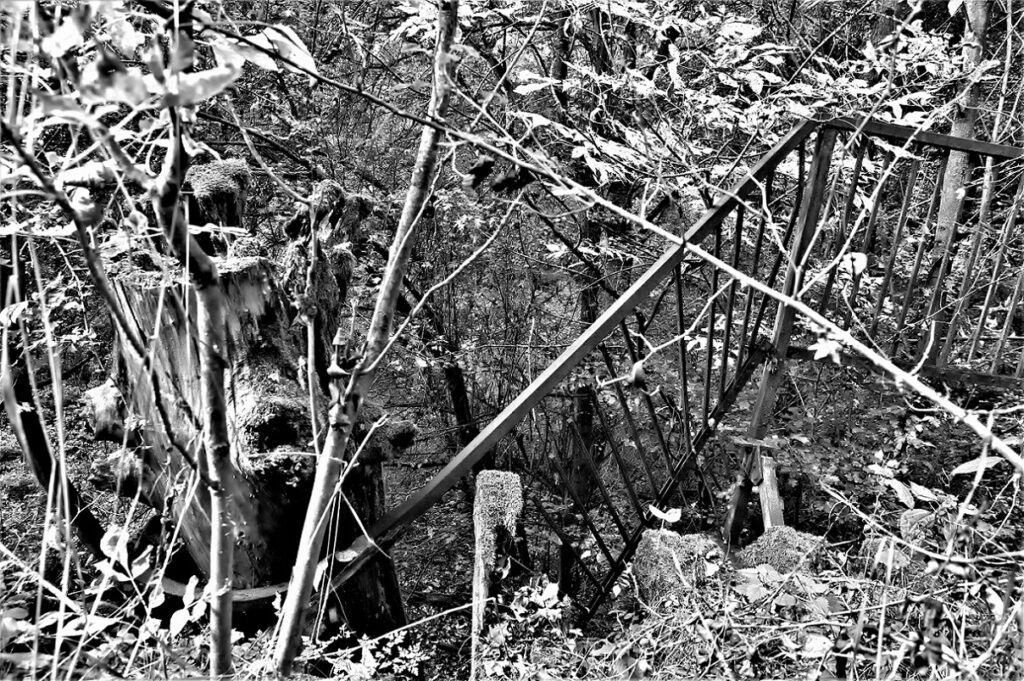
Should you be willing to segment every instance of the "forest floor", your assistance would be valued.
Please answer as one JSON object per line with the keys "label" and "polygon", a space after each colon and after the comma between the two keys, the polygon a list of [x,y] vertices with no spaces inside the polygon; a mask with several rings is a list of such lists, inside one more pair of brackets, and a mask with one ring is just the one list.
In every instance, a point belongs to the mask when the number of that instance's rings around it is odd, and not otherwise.
{"label": "forest floor", "polygon": [[[875,626],[887,632],[886,651],[900,650],[900,643],[934,635],[921,628],[928,615],[920,600],[936,593],[954,612],[947,613],[950,623],[971,624],[958,642],[965,651],[977,645],[969,632],[987,630],[994,617],[984,609],[985,585],[980,568],[966,586],[945,575],[927,575],[926,565],[907,550],[890,549],[879,568],[878,555],[865,555],[866,538],[900,537],[909,510],[927,511],[928,521],[912,539],[938,552],[959,532],[976,531],[975,547],[989,545],[989,550],[1020,547],[1024,529],[1020,509],[1005,508],[1006,492],[991,484],[979,490],[989,513],[969,527],[955,523],[956,498],[968,489],[968,481],[949,477],[949,471],[980,452],[978,439],[961,424],[909,404],[893,386],[853,369],[814,364],[795,372],[781,395],[775,436],[790,524],[830,543],[814,572],[795,582],[768,575],[774,596],[752,586],[750,575],[729,564],[691,600],[677,604],[684,610],[653,610],[638,602],[631,587],[582,633],[560,615],[559,603],[545,602],[543,578],[518,587],[520,601],[535,604],[525,609],[505,608],[493,618],[484,651],[489,671],[512,678],[686,678],[711,672],[725,658],[732,668],[759,674],[807,673],[817,665],[819,679],[836,673],[833,647],[821,651],[823,636],[834,646],[854,627]],[[412,626],[404,637],[364,645],[349,669],[370,678],[407,678],[406,669],[420,668],[430,678],[465,678],[469,657],[469,609],[473,559],[472,509],[466,490],[459,485],[409,528],[392,550]],[[38,564],[47,495],[23,464],[16,443],[6,427],[0,430],[0,542],[28,567]],[[93,493],[87,481],[89,465],[108,445],[93,443],[76,406],[80,388],[69,387],[66,456],[72,481],[95,500],[93,509],[105,523],[122,522],[128,502]],[[385,468],[390,503],[398,503],[433,477],[440,465],[435,447],[415,449]],[[722,461],[724,479],[751,394],[745,394],[707,452]],[[4,569],[5,608],[29,606],[31,594],[15,571]],[[1021,428],[1016,415],[999,425],[1004,434]],[[910,502],[889,479],[916,490]],[[542,554],[535,559],[539,570],[552,565]],[[878,612],[877,603],[884,598],[892,606]],[[911,669],[909,647],[902,663]]]}

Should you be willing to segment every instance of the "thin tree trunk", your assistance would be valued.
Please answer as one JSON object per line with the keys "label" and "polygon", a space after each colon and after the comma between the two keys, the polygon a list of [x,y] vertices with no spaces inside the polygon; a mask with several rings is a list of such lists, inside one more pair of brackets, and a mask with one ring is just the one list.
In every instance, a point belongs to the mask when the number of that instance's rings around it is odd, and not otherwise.
{"label": "thin tree trunk", "polygon": [[[965,190],[972,169],[969,153],[954,151],[949,154],[944,176],[931,255],[932,266],[928,284],[932,287],[943,287],[945,278],[951,270],[958,224],[963,209]],[[982,63],[985,46],[990,7],[990,0],[969,0],[963,4],[967,15],[964,29],[962,55],[968,76]],[[957,108],[950,134],[965,138],[974,138],[978,112],[978,85],[968,81],[959,101],[954,104]],[[929,363],[934,362],[941,348],[949,317],[944,292],[940,292],[934,299],[936,303],[930,312],[936,316],[931,329],[925,330],[920,349],[922,353],[927,349]]]}
{"label": "thin tree trunk", "polygon": [[238,487],[233,483],[235,472],[232,466],[224,385],[225,368],[227,364],[224,322],[224,298],[217,267],[189,233],[180,203],[181,189],[189,159],[183,149],[181,124],[176,111],[171,110],[171,119],[174,126],[173,148],[167,158],[154,200],[154,211],[159,225],[181,264],[191,275],[198,302],[200,365],[202,381],[205,462],[211,483],[211,553],[210,568],[211,604],[211,679],[234,674],[231,651],[232,609],[232,582],[234,551],[234,528],[230,512],[231,504],[230,491]]}
{"label": "thin tree trunk", "polygon": [[[941,257],[954,233],[963,203],[962,189],[967,179],[969,168],[969,155],[965,152],[950,152],[944,178],[937,220],[936,238],[932,255]],[[989,0],[968,0],[964,5],[967,16],[964,32],[962,53],[966,70],[972,71],[980,65],[983,59],[989,14]],[[974,83],[969,83],[963,92],[960,99],[955,105],[958,109],[953,121],[950,135],[972,139],[975,135],[974,130],[978,115],[978,86]]]}
{"label": "thin tree trunk", "polygon": [[[390,256],[363,352],[343,393],[342,374],[339,367],[331,366],[333,402],[328,420],[329,430],[324,450],[319,459],[314,487],[301,535],[298,556],[281,616],[281,628],[275,649],[275,663],[278,674],[289,675],[298,650],[326,526],[325,520],[345,463],[345,452],[364,399],[372,384],[377,364],[390,337],[397,302],[415,243],[416,227],[434,175],[440,132],[432,127],[424,127],[408,194],[390,252]],[[434,66],[434,84],[428,114],[432,119],[445,116],[450,96],[449,53],[458,24],[458,0],[443,0],[439,8]]]}
{"label": "thin tree trunk", "polygon": [[[99,559],[105,557],[100,546],[105,529],[81,498],[76,488],[67,477],[59,459],[54,456],[37,406],[21,346],[8,335],[12,329],[4,328],[3,362],[0,366],[0,391],[11,427],[18,440],[25,460],[43,489],[48,489],[52,476],[67,482],[56,486],[58,493],[67,495],[58,507],[67,517],[82,543]],[[12,266],[0,263],[0,305],[7,306],[25,298],[20,288],[21,276],[14,276],[13,268],[17,266],[16,252],[12,247]]]}

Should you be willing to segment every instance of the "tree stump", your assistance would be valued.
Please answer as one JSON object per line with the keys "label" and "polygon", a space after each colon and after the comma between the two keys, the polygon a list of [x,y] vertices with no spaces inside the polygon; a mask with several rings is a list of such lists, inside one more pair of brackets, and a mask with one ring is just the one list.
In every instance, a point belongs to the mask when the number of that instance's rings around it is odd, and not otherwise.
{"label": "tree stump", "polygon": [[[222,260],[219,264],[226,300],[226,359],[232,368],[226,378],[231,444],[242,503],[252,507],[252,522],[240,529],[236,551],[234,587],[247,588],[287,581],[297,544],[296,526],[301,523],[314,469],[309,403],[298,370],[298,346],[291,325],[292,316],[268,262],[260,257]],[[126,260],[110,266],[112,287],[141,338],[151,339],[152,369],[160,389],[159,401],[169,418],[173,435],[162,428],[153,382],[147,378],[144,363],[122,342],[117,355],[120,361],[117,380],[121,387],[130,421],[123,429],[126,447],[93,473],[124,494],[138,492],[145,503],[179,522],[183,545],[204,577],[209,573],[210,494],[186,460],[182,449],[201,463],[201,388],[196,334],[196,301],[191,287],[164,272],[175,272],[174,268],[151,270]],[[110,423],[112,398],[106,390],[104,432],[116,436],[120,430]]]}

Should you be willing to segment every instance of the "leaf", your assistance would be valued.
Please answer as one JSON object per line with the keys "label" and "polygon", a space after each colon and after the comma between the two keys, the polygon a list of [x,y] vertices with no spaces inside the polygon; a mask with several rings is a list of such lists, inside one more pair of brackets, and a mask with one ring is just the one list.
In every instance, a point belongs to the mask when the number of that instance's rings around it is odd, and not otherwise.
{"label": "leaf", "polygon": [[529,112],[515,112],[515,117],[525,120],[528,124],[530,129],[552,125],[552,121],[544,116],[542,115]]}
{"label": "leaf", "polygon": [[143,575],[150,567],[150,559],[152,552],[152,546],[150,546],[132,561],[131,566],[131,574],[132,578],[137,579]]}
{"label": "leaf", "polygon": [[897,548],[891,541],[886,540],[880,543],[874,557],[874,563],[888,567],[891,564],[893,570],[899,570],[909,565],[911,561],[909,556],[901,550]]}
{"label": "leaf", "polygon": [[518,86],[514,89],[514,92],[521,95],[525,95],[544,89],[552,83],[538,82],[533,82],[531,83],[525,83]]}
{"label": "leaf", "polygon": [[917,542],[923,535],[923,526],[931,520],[932,514],[928,511],[921,509],[909,509],[901,514],[899,521],[899,526],[901,538],[905,541],[910,542]]}
{"label": "leaf", "polygon": [[149,596],[149,608],[152,609],[157,608],[165,602],[165,593],[162,581],[158,581],[153,588]]}
{"label": "leaf", "polygon": [[226,65],[195,73],[185,73],[178,76],[178,104],[185,105],[194,105],[206,100],[218,94],[234,82],[242,73],[241,69],[234,66]]}
{"label": "leaf", "polygon": [[671,509],[665,512],[662,512],[653,505],[649,505],[649,510],[652,516],[660,520],[665,523],[670,524],[678,522],[681,518],[681,509]]}
{"label": "leaf", "polygon": [[814,360],[816,361],[827,357],[831,358],[834,363],[841,364],[839,353],[842,346],[837,341],[822,337],[817,340],[814,344],[810,345],[808,349],[814,350]]}
{"label": "leaf", "polygon": [[181,633],[185,626],[189,621],[189,614],[187,610],[183,608],[173,613],[170,619],[169,625],[169,629],[171,636],[176,636]]}
{"label": "leaf", "polygon": [[48,54],[51,58],[58,59],[62,57],[73,48],[80,46],[84,41],[82,29],[73,17],[69,17],[51,34],[43,39],[41,43],[42,50]]}
{"label": "leaf", "polygon": [[101,632],[109,627],[119,623],[120,619],[104,617],[94,615],[73,618],[61,628],[61,633],[65,635],[77,635],[92,636]]}
{"label": "leaf", "polygon": [[828,654],[834,648],[831,639],[819,634],[808,634],[801,651],[803,656],[811,658],[821,658]]}
{"label": "leaf", "polygon": [[890,487],[896,494],[900,502],[912,510],[916,502],[914,496],[906,485],[900,481],[890,478],[883,478],[882,483]]}
{"label": "leaf", "polygon": [[101,540],[100,547],[104,554],[114,561],[123,564],[127,563],[127,548],[128,536],[122,527],[112,527],[107,530]]}
{"label": "leaf", "polygon": [[198,585],[198,576],[193,575],[189,580],[185,588],[184,594],[182,598],[183,602],[186,607],[190,606],[196,600],[196,592]]}
{"label": "leaf", "polygon": [[100,73],[94,61],[83,69],[81,80],[81,99],[84,104],[98,104],[108,102],[124,103],[133,106],[140,104],[148,99],[151,93],[150,82],[140,69],[135,67],[122,70],[116,70],[110,73]]}
{"label": "leaf", "polygon": [[920,500],[930,502],[937,502],[939,497],[930,489],[916,483],[910,482],[910,491]]}
{"label": "leaf", "polygon": [[867,268],[867,257],[864,253],[856,252],[852,252],[844,255],[840,262],[840,269],[845,272],[849,272],[853,275],[859,275]]}
{"label": "leaf", "polygon": [[195,57],[195,46],[193,41],[183,32],[179,32],[176,48],[171,56],[171,61],[170,70],[174,73],[183,73],[193,65]]}
{"label": "leaf", "polygon": [[977,473],[980,470],[985,470],[1003,462],[1003,459],[998,457],[980,457],[964,463],[956,467],[951,473],[952,476]]}
{"label": "leaf", "polygon": [[745,568],[736,571],[737,582],[734,587],[737,592],[752,602],[765,598],[773,592],[775,587],[785,578],[779,572],[767,564],[763,564],[753,568]]}
{"label": "leaf", "polygon": [[25,312],[28,306],[28,301],[21,302],[12,304],[0,309],[0,326],[8,327],[16,323]]}
{"label": "leaf", "polygon": [[[298,73],[319,75],[314,59],[298,35],[290,27],[282,25],[276,25],[265,29],[258,35],[247,38],[250,44],[246,46],[239,45],[238,49],[247,59],[264,68],[268,68],[263,58],[274,54],[282,59],[286,69]],[[255,56],[253,52],[260,52],[262,56]],[[311,76],[310,83],[315,82],[315,78]]]}

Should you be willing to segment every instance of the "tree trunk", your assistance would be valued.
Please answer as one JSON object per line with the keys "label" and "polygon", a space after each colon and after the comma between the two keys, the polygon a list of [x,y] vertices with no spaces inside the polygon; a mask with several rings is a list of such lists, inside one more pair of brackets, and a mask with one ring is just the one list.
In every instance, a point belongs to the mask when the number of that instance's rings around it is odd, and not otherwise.
{"label": "tree trunk", "polygon": [[[332,405],[329,412],[327,440],[318,461],[314,488],[303,524],[299,549],[281,616],[281,628],[275,648],[275,664],[278,675],[290,675],[299,647],[324,536],[323,520],[334,498],[336,486],[351,462],[346,459],[346,450],[352,441],[353,431],[376,373],[376,367],[388,347],[397,303],[415,244],[416,227],[434,177],[440,133],[435,127],[424,126],[407,196],[391,247],[389,258],[364,347],[359,355],[340,357],[340,347],[335,344],[335,360],[330,368]],[[434,84],[428,114],[432,119],[446,116],[451,93],[451,48],[458,26],[458,0],[444,0],[439,6],[437,40],[433,62]],[[350,376],[338,363],[343,360],[353,362]]]}
{"label": "tree trunk", "polygon": [[[948,323],[948,314],[943,283],[952,269],[958,225],[963,210],[965,190],[971,174],[971,161],[969,153],[954,151],[949,153],[942,186],[931,258],[932,263],[928,284],[933,293],[928,312],[933,325],[924,331],[918,351],[930,363],[934,363],[942,346]],[[964,29],[962,54],[968,77],[973,78],[973,70],[982,64],[990,9],[988,0],[967,0],[964,4],[967,18]],[[978,86],[972,81],[966,81],[960,99],[954,105],[956,109],[950,135],[971,139],[975,137],[975,127],[978,116]]]}

